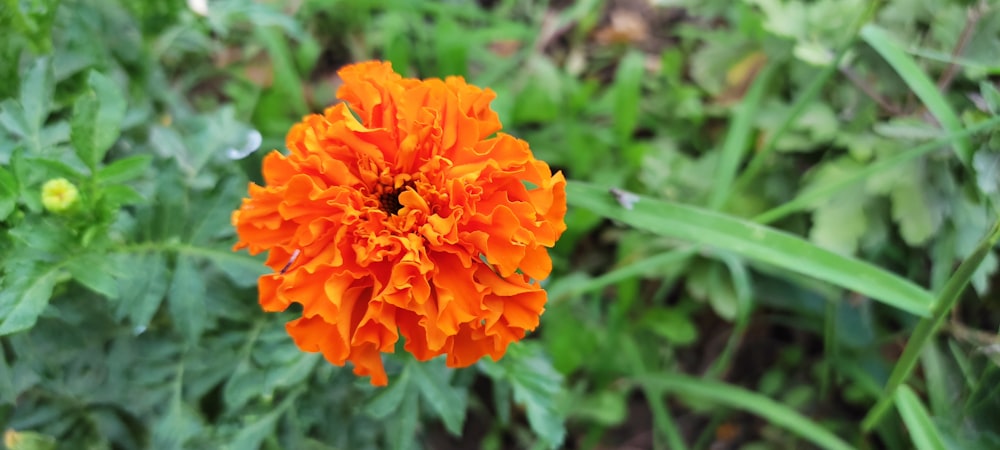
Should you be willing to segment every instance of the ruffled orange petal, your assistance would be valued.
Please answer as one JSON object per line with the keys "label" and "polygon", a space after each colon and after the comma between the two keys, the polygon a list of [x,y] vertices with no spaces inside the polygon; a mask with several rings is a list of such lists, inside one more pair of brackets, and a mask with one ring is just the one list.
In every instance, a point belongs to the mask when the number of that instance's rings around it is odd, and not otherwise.
{"label": "ruffled orange petal", "polygon": [[247,197],[231,218],[239,237],[234,249],[246,248],[252,254],[268,251],[267,265],[275,271],[259,279],[260,304],[265,311],[283,311],[292,303],[301,303],[303,316],[286,324],[287,331],[302,351],[319,352],[333,364],[353,363],[355,374],[370,377],[375,386],[388,383],[381,354],[392,352],[402,337],[405,349],[421,361],[445,354],[448,366],[464,367],[486,356],[501,358],[509,345],[537,327],[547,298],[538,281],[548,276],[553,266],[547,252],[565,229],[565,178],[534,158],[527,143],[503,133],[496,113],[489,106],[496,93],[467,84],[462,78],[417,80],[399,77],[386,62],[368,62],[345,67],[339,73],[344,82],[337,94],[344,102],[307,117],[291,128],[286,139],[288,155],[273,152],[265,157],[262,167],[265,185],[250,184]]}

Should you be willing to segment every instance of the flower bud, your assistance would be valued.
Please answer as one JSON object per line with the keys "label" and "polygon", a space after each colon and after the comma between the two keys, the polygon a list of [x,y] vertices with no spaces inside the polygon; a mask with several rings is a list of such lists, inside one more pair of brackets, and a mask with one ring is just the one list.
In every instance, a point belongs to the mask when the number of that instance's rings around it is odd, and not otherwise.
{"label": "flower bud", "polygon": [[42,188],[42,202],[44,207],[51,212],[60,213],[67,210],[77,202],[79,195],[77,187],[64,178],[57,178],[47,181]]}

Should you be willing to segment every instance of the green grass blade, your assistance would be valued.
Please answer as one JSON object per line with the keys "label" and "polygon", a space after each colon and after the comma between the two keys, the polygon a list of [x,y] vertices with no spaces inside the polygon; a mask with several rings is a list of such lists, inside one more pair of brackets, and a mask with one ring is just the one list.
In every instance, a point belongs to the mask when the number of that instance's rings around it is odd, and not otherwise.
{"label": "green grass blade", "polygon": [[979,265],[1000,239],[1000,222],[996,222],[987,237],[980,241],[973,254],[963,261],[945,285],[933,307],[930,317],[926,317],[919,322],[899,359],[893,369],[883,391],[883,395],[862,421],[862,429],[867,432],[871,430],[879,423],[889,407],[897,389],[905,382],[915,367],[920,354],[954,307]]}
{"label": "green grass blade", "polygon": [[[944,129],[951,133],[957,133],[962,129],[962,124],[958,116],[930,78],[922,71],[916,63],[886,31],[872,24],[862,27],[860,36],[887,61],[939,122]],[[953,145],[955,152],[963,164],[971,170],[971,166],[973,150],[971,143],[967,138],[959,138]]]}
{"label": "green grass blade", "polygon": [[752,413],[764,418],[771,424],[782,427],[811,442],[821,448],[837,450],[853,449],[854,448],[822,426],[811,421],[794,410],[762,395],[721,382],[705,380],[674,374],[639,375],[633,379],[644,388],[680,394],[684,396],[706,400]]}
{"label": "green grass blade", "polygon": [[713,187],[709,201],[709,207],[714,210],[722,209],[732,190],[732,186],[745,153],[750,146],[752,141],[753,121],[758,113],[768,85],[776,71],[777,64],[771,63],[761,70],[754,80],[747,93],[734,109],[731,124],[727,132],[715,173]]}
{"label": "green grass blade", "polygon": [[943,450],[947,448],[928,412],[917,395],[906,385],[900,387],[895,396],[896,406],[910,434],[913,444],[917,450]]}
{"label": "green grass blade", "polygon": [[606,189],[576,181],[568,183],[567,194],[570,204],[657,234],[697,244],[723,249],[750,259],[770,264],[787,270],[816,278],[863,294],[890,305],[921,316],[928,316],[934,299],[930,293],[909,281],[866,262],[832,252],[817,246],[797,236],[723,214],[695,207],[638,196],[639,200],[629,209],[622,207]]}
{"label": "green grass blade", "polygon": [[693,247],[684,247],[657,254],[622,266],[589,280],[576,284],[565,291],[562,295],[569,296],[578,295],[583,293],[602,289],[615,283],[643,275],[654,269],[670,266],[686,259],[697,253],[697,249]]}
{"label": "green grass blade", "polygon": [[[646,398],[653,416],[654,427],[667,442],[669,449],[687,450],[688,448],[665,402],[661,401],[662,392],[654,386],[642,385],[641,389]],[[658,373],[650,371],[646,366],[645,359],[633,339],[623,336],[621,340],[621,352],[627,359],[631,368],[631,372],[641,377],[659,377]],[[654,448],[658,448],[657,441],[654,437]]]}
{"label": "green grass blade", "polygon": [[756,223],[771,223],[788,215],[808,208],[816,202],[829,197],[835,193],[875,174],[894,169],[910,161],[932,152],[947,144],[969,136],[978,132],[994,128],[1000,125],[1000,117],[996,117],[977,124],[966,129],[939,138],[870,165],[839,181],[817,188],[804,191],[788,202],[767,211],[753,218]]}

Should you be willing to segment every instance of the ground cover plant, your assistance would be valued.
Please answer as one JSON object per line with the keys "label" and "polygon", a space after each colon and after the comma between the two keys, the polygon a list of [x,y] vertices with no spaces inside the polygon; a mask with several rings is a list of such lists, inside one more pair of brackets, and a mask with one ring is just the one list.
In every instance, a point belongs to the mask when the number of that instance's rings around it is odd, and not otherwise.
{"label": "ground cover plant", "polygon": [[[961,0],[661,0],[558,1],[304,0],[295,2],[84,0],[8,1],[0,6],[0,411],[4,447],[12,449],[165,449],[564,448],[751,449],[1000,448],[998,261],[1000,132],[1000,9],[988,2]],[[490,105],[505,133],[523,140],[553,174],[482,188],[523,193],[542,212],[553,197],[536,195],[565,176],[565,212],[552,213],[549,231],[531,235],[533,258],[485,253],[468,264],[525,282],[523,290],[548,295],[537,329],[507,334],[506,349],[459,355],[457,348],[413,345],[432,313],[413,309],[424,321],[399,326],[402,338],[360,358],[332,358],[285,324],[310,315],[316,303],[269,308],[268,280],[291,274],[314,257],[313,250],[258,252],[266,225],[247,214],[248,183],[268,186],[267,154],[309,139],[285,139],[310,114],[321,114],[355,75],[338,76],[338,70],[363,61],[386,61],[397,74],[416,81],[455,76],[496,94]],[[429,179],[402,180],[376,208],[397,213],[418,200],[399,194]],[[342,121],[366,120],[365,94],[358,97]],[[486,315],[464,321],[471,328],[492,320]]]}

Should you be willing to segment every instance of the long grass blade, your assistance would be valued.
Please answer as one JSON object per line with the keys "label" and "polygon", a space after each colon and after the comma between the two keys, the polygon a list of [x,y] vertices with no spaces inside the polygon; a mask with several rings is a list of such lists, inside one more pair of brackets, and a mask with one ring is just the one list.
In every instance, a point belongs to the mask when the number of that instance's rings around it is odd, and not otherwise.
{"label": "long grass blade", "polygon": [[732,186],[741,162],[752,141],[753,121],[758,112],[768,85],[776,72],[776,64],[770,63],[758,73],[746,94],[735,108],[731,123],[722,146],[719,162],[714,175],[713,189],[709,201],[709,208],[715,210],[722,208],[732,191]]}
{"label": "long grass blade", "polygon": [[998,221],[987,236],[977,246],[973,254],[963,261],[945,285],[933,307],[931,316],[923,318],[918,324],[889,377],[881,397],[862,422],[862,429],[867,432],[877,426],[888,409],[897,390],[907,379],[915,367],[921,352],[953,309],[961,294],[965,290],[977,268],[1000,239],[1000,221]]}
{"label": "long grass blade", "polygon": [[[935,84],[919,67],[916,63],[886,31],[876,25],[868,24],[862,28],[860,36],[887,61],[900,76],[911,90],[916,94],[945,130],[951,133],[958,133],[962,127],[962,123],[952,107],[937,88]],[[962,163],[971,170],[973,148],[968,138],[960,138],[952,144],[956,154]]]}
{"label": "long grass blade", "polygon": [[566,189],[570,204],[657,234],[696,244],[723,249],[750,259],[770,264],[787,270],[816,278],[860,293],[887,304],[920,316],[928,316],[934,299],[930,293],[909,281],[866,262],[823,249],[797,236],[717,212],[642,196],[627,208],[618,203],[608,191],[593,185],[580,182],[571,182]]}
{"label": "long grass blade", "polygon": [[790,408],[762,395],[718,381],[703,380],[682,375],[672,374],[639,375],[633,379],[646,390],[657,390],[710,401],[756,414],[774,425],[782,427],[811,442],[821,448],[835,450],[848,450],[854,448],[839,437]]}
{"label": "long grass blade", "polygon": [[912,442],[917,450],[943,450],[947,448],[938,430],[920,399],[909,387],[904,385],[900,387],[895,396],[895,403],[906,426],[909,431]]}

